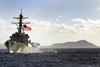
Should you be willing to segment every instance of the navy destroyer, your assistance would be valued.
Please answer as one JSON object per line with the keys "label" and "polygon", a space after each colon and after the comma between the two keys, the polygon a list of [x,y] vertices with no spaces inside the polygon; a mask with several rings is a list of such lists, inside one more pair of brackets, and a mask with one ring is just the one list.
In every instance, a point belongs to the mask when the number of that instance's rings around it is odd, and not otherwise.
{"label": "navy destroyer", "polygon": [[6,46],[10,54],[11,53],[35,53],[40,51],[40,44],[38,43],[31,42],[31,40],[29,40],[29,35],[27,34],[25,34],[24,30],[27,30],[25,31],[29,30],[29,31],[32,29],[25,24],[30,24],[30,22],[23,22],[23,20],[29,18],[27,17],[23,17],[22,13],[22,9],[21,11],[21,15],[20,13],[19,17],[14,17],[14,19],[18,19],[20,21],[18,22],[12,22],[12,24],[17,24],[18,26],[17,30],[18,28],[18,32],[13,33],[11,37],[10,35],[10,39],[5,42],[5,46]]}

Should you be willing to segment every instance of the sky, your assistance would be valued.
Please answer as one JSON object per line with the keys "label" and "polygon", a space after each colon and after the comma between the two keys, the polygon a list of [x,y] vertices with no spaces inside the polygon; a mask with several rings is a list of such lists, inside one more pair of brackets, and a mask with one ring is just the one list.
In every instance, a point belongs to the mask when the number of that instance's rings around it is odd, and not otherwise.
{"label": "sky", "polygon": [[25,33],[29,34],[30,38],[32,41],[33,42],[37,42],[41,44],[41,46],[49,46],[55,43],[59,43],[70,42],[81,40],[86,40],[91,43],[96,44],[94,45],[100,46],[100,0],[0,0],[0,39],[1,37],[0,42],[2,44],[4,44],[6,40],[8,40],[11,35],[15,32],[17,32],[17,25],[11,24],[11,22],[17,22],[18,20],[12,18],[14,17],[18,17],[21,12],[21,8],[23,16],[28,17],[29,17],[28,20],[24,20],[23,22],[27,22],[28,21],[32,23],[27,25],[32,28],[32,31],[26,31]]}

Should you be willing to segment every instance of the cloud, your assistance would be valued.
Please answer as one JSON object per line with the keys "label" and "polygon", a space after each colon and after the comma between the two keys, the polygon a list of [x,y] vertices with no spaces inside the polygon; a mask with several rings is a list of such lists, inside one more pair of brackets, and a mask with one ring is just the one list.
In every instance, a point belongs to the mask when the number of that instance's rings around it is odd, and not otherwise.
{"label": "cloud", "polygon": [[[88,41],[93,43],[97,45],[100,46],[99,44],[100,44],[99,42],[98,44],[98,41],[100,38],[99,39],[100,35],[99,32],[100,34],[100,20],[93,20],[89,19],[85,20],[77,18],[78,19],[72,19],[73,23],[74,22],[76,23],[72,26],[74,27],[76,32],[78,33],[76,34],[81,34],[77,36],[80,37],[86,39]],[[78,22],[78,23],[77,24],[77,22]],[[78,24],[79,23],[81,24]],[[83,36],[84,37],[82,37],[82,36]]]}
{"label": "cloud", "polygon": [[96,8],[99,9],[100,11],[100,8]]}
{"label": "cloud", "polygon": [[[59,34],[59,35],[64,33],[64,34],[76,37],[75,35],[76,35],[77,33],[78,37],[83,37],[80,35],[94,35],[98,32],[100,31],[98,28],[100,28],[100,24],[99,20],[94,21],[89,19],[85,20],[78,18],[76,19],[70,19],[74,22],[76,22],[72,25],[74,26],[67,25],[63,23],[61,24],[56,23],[52,23],[48,21],[40,21],[34,20],[30,21],[32,22],[31,26],[34,31],[43,33],[47,32],[45,33],[49,33],[53,35],[54,34]],[[61,36],[63,36],[62,34]]]}
{"label": "cloud", "polygon": [[56,18],[55,20],[58,21],[60,20]]}
{"label": "cloud", "polygon": [[6,28],[5,23],[7,22],[1,19],[0,20],[0,29]]}
{"label": "cloud", "polygon": [[86,23],[86,21],[82,19],[78,18],[76,19],[70,19],[74,22],[81,23]]}
{"label": "cloud", "polygon": [[[85,20],[80,18],[75,18],[77,19],[72,19],[70,20],[74,22],[74,24],[72,26],[64,24],[64,23],[59,24],[57,23],[53,23],[55,22],[51,23],[50,21],[37,21],[36,19],[32,20],[26,20],[23,22],[30,21],[31,23],[31,24],[27,26],[30,26],[32,29],[32,31],[28,31],[28,33],[26,30],[26,34],[27,32],[30,36],[32,40],[32,41],[37,42],[41,41],[41,45],[52,45],[54,43],[64,42],[71,41],[77,41],[83,39],[84,39],[97,45],[100,46],[99,44],[100,44],[99,42],[100,38],[100,20],[93,20],[89,19]],[[1,32],[0,37],[3,38],[0,42],[2,43],[3,41],[3,44],[5,40],[7,40],[10,35],[11,37],[11,34],[17,31],[16,27],[18,26],[11,24],[13,25],[9,24],[7,23],[9,22],[2,20],[0,20],[1,22],[1,26],[3,27],[0,27],[0,31],[1,29],[0,34]],[[95,39],[96,37],[96,41]]]}
{"label": "cloud", "polygon": [[62,18],[62,16],[58,16],[61,18]]}
{"label": "cloud", "polygon": [[[100,20],[96,20],[96,21],[89,19],[85,20],[78,18],[76,19],[70,19],[74,22],[76,22],[72,25],[74,26],[67,25],[63,23],[61,24],[56,23],[52,23],[48,21],[42,21],[32,20],[31,22],[32,24],[31,25],[32,29],[36,31],[36,30],[41,31],[46,31],[54,33],[59,33],[57,34],[62,33],[68,33],[69,31],[69,33],[73,32],[73,34],[78,32],[79,33],[87,34],[85,33],[89,34],[93,34],[93,32],[95,33],[99,31],[98,27],[99,29],[100,27],[100,21],[99,23]],[[90,33],[91,31],[92,33]]]}

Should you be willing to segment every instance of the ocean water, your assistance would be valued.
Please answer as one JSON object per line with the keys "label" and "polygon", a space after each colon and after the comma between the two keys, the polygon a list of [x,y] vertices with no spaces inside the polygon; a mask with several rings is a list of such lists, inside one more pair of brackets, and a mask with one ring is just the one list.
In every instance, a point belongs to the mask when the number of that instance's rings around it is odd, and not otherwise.
{"label": "ocean water", "polygon": [[100,67],[100,49],[58,49],[52,48],[54,49],[49,48],[47,49],[41,49],[41,52],[40,53],[36,53],[22,54],[10,54],[6,51],[8,50],[2,49],[0,51],[0,67]]}

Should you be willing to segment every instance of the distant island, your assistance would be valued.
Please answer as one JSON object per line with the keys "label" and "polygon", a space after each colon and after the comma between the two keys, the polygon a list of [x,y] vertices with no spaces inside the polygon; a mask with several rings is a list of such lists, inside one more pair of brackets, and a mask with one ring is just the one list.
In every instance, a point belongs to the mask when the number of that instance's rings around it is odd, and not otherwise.
{"label": "distant island", "polygon": [[80,40],[76,42],[70,42],[60,43],[56,43],[50,46],[44,47],[41,48],[100,48],[100,47],[97,46],[93,44],[88,42],[89,41],[84,40]]}

